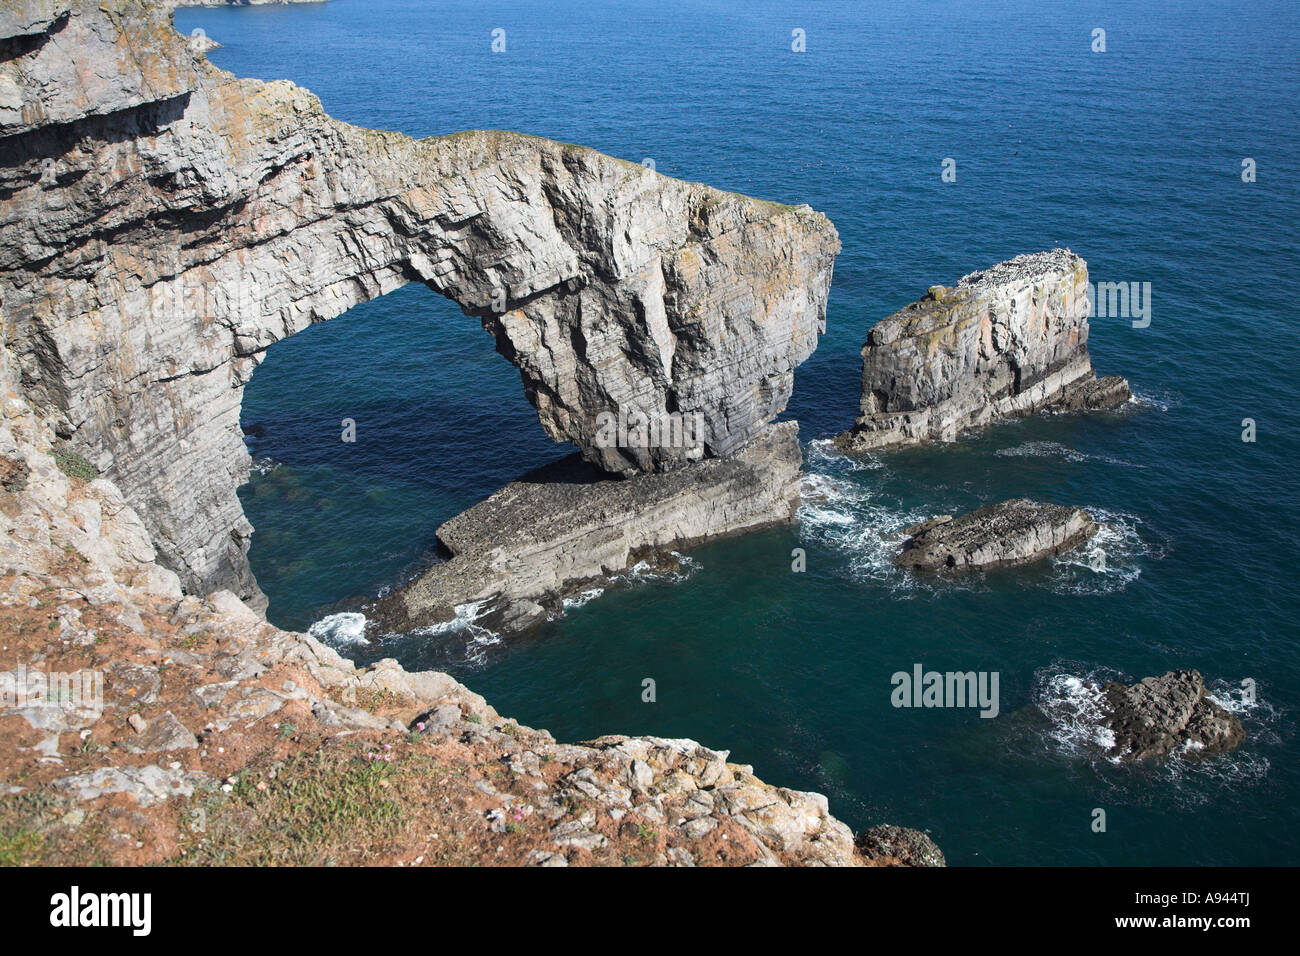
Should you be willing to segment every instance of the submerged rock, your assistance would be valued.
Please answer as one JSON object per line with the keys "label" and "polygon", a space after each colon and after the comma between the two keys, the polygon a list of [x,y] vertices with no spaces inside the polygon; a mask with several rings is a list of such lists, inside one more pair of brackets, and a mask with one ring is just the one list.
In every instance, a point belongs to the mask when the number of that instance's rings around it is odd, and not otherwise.
{"label": "submerged rock", "polygon": [[1191,753],[1207,756],[1233,750],[1245,739],[1245,731],[1239,719],[1209,697],[1201,674],[1195,670],[1175,670],[1158,677],[1148,677],[1131,686],[1112,681],[1103,688],[1105,723],[1115,738],[1109,755],[1124,762],[1141,761],[1163,756],[1180,747]]}
{"label": "submerged rock", "polygon": [[369,616],[379,630],[403,630],[453,619],[465,605],[480,605],[478,621],[495,630],[521,630],[540,621],[570,593],[625,571],[644,559],[654,563],[668,552],[724,535],[789,522],[799,504],[801,454],[796,422],[774,424],[732,456],[704,461],[677,471],[618,479],[600,473],[575,455],[527,474],[438,528],[438,539],[453,557],[379,600]]}
{"label": "submerged rock", "polygon": [[984,507],[957,518],[940,517],[911,527],[903,533],[911,535],[895,560],[898,565],[918,570],[970,570],[1024,564],[1071,549],[1088,540],[1097,532],[1098,526],[1092,517],[1082,509],[1035,502],[1028,499],[1014,499]]}
{"label": "submerged rock", "polygon": [[952,441],[964,430],[1001,418],[1056,408],[1086,410],[1118,407],[1132,397],[1126,380],[1115,376],[1096,379],[1088,352],[1088,275],[1085,261],[1065,248],[1017,257],[961,279],[955,288],[933,287],[925,297],[876,324],[864,345],[860,413],[852,429],[839,436],[836,442],[848,452],[888,448],[935,440]]}

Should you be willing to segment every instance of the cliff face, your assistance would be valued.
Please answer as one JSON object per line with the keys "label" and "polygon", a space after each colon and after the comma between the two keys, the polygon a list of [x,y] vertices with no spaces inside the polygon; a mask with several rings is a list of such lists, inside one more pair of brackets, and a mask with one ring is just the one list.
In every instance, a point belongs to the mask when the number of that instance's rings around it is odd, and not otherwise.
{"label": "cliff face", "polygon": [[[1,18],[0,101],[0,299],[22,391],[56,429],[113,482],[141,515],[161,559],[194,594],[228,587],[258,607],[262,599],[245,561],[251,531],[234,492],[247,479],[249,462],[239,427],[240,390],[272,343],[410,281],[422,281],[479,318],[514,365],[548,435],[573,442],[600,469],[627,473],[671,469],[693,459],[734,453],[786,406],[794,369],[818,343],[838,238],[826,218],[805,207],[779,206],[668,178],[590,150],[510,133],[472,132],[421,141],[330,120],[313,95],[288,83],[240,80],[211,67],[172,30],[167,8],[138,0],[27,0]],[[703,422],[701,446],[625,447],[599,440],[602,412],[658,419],[698,414]]]}
{"label": "cliff face", "polygon": [[839,437],[840,446],[856,451],[894,447],[930,440],[952,441],[964,430],[1004,417],[1029,413],[1050,407],[1096,408],[1120,405],[1131,397],[1127,383],[1117,378],[1096,379],[1087,348],[1089,329],[1088,275],[1085,261],[1067,249],[1024,255],[962,278],[955,288],[933,287],[927,297],[884,319],[871,329],[864,347],[860,412],[853,428]]}

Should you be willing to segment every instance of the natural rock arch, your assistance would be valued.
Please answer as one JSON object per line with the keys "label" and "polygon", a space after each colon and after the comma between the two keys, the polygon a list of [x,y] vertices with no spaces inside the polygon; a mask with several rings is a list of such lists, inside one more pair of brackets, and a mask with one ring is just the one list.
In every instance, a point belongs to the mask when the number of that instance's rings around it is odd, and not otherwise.
{"label": "natural rock arch", "polygon": [[245,560],[251,530],[235,494],[250,466],[239,428],[240,390],[271,343],[409,282],[422,281],[481,318],[502,353],[516,365],[544,429],[610,472],[661,469],[684,463],[682,450],[598,448],[595,415],[627,406],[652,417],[695,411],[704,415],[706,455],[727,455],[783,410],[796,366],[810,355],[822,330],[837,237],[828,219],[810,209],[769,203],[669,178],[591,150],[512,133],[470,132],[421,141],[335,122],[310,93],[289,83],[241,80],[210,66],[174,33],[166,7],[136,0],[32,0],[6,27],[6,58],[0,59],[0,287],[6,343],[17,359],[27,397],[121,489],[145,519],[161,558],[193,592],[230,588],[257,606],[264,601]]}

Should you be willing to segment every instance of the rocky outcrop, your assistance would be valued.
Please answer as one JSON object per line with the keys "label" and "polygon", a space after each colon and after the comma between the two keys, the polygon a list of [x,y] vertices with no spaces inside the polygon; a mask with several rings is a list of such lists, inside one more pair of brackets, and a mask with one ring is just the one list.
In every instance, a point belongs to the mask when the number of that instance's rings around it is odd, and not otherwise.
{"label": "rocky outcrop", "polygon": [[[27,0],[5,16],[0,78],[0,296],[23,391],[69,445],[115,483],[145,522],[161,560],[197,595],[225,587],[262,606],[245,558],[251,531],[234,490],[247,479],[250,461],[239,427],[240,390],[272,343],[413,280],[424,283],[478,318],[519,372],[544,429],[605,471],[640,474],[731,454],[759,435],[787,403],[794,369],[818,344],[838,239],[828,219],[810,209],[760,201],[661,176],[646,168],[578,147],[511,133],[472,132],[418,141],[329,119],[313,95],[289,83],[240,80],[211,66],[173,30],[166,7],[141,0]],[[698,443],[601,442],[602,416],[621,413],[656,422],[684,414],[702,421]]]}
{"label": "rocky outcrop", "polygon": [[946,867],[946,860],[940,849],[927,834],[913,829],[890,825],[879,825],[861,832],[854,841],[857,848],[865,859],[912,867]]}
{"label": "rocky outcrop", "polygon": [[801,454],[796,422],[771,425],[732,456],[697,463],[688,469],[616,479],[599,472],[576,455],[528,474],[438,528],[438,540],[451,556],[405,586],[380,599],[371,612],[372,626],[381,631],[403,630],[453,619],[466,605],[475,605],[478,622],[495,630],[521,630],[559,609],[565,596],[642,562],[661,563],[675,549],[686,548],[716,537],[792,521],[799,504]]}
{"label": "rocky outcrop", "polygon": [[221,47],[220,43],[201,33],[192,34],[188,40],[190,49],[197,53],[206,53]]}
{"label": "rocky outcrop", "polygon": [[1126,762],[1141,761],[1164,756],[1178,749],[1193,755],[1208,756],[1230,751],[1244,740],[1245,732],[1240,720],[1210,697],[1201,674],[1195,670],[1175,670],[1158,677],[1148,677],[1131,686],[1112,681],[1103,687],[1104,722],[1114,739],[1110,752],[1111,758]]}
{"label": "rocky outcrop", "polygon": [[933,287],[925,298],[884,319],[871,329],[864,347],[860,413],[852,429],[836,439],[844,450],[861,451],[892,448],[927,441],[952,441],[965,430],[1002,418],[1054,408],[1085,410],[1117,407],[1132,398],[1127,382],[1117,377],[1096,378],[1087,349],[1089,305],[1087,263],[1067,249],[1020,256],[961,279],[955,288]]}
{"label": "rocky outcrop", "polygon": [[983,507],[958,518],[943,516],[903,530],[906,537],[902,552],[894,559],[900,566],[923,571],[966,571],[1025,564],[1074,548],[1088,540],[1098,531],[1098,525],[1086,511],[1071,507],[1040,503],[1025,499],[1015,499]]}

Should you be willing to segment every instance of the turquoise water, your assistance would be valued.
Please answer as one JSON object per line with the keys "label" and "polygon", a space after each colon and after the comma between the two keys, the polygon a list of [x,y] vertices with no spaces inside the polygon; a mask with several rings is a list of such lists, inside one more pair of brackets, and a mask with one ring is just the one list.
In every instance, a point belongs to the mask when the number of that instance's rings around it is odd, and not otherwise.
{"label": "turquoise water", "polygon": [[[656,164],[659,172],[826,211],[842,234],[825,339],[799,373],[788,414],[801,422],[810,482],[823,499],[805,508],[799,526],[699,548],[680,579],[629,579],[523,640],[500,642],[474,629],[347,649],[361,661],[384,656],[452,671],[507,714],[571,740],[613,731],[690,737],[724,748],[771,781],[827,793],[834,812],[855,827],[886,821],[929,829],[954,864],[1257,864],[1297,862],[1300,752],[1292,721],[1300,702],[1296,520],[1300,434],[1296,421],[1300,192],[1300,12],[1293,3],[839,2],[535,3],[335,0],[323,6],[178,11],[179,29],[201,28],[225,45],[209,59],[243,76],[288,77],[318,93],[335,117],[424,137],[469,128],[513,128]],[[569,451],[546,440],[511,368],[476,322],[425,288],[405,288],[275,346],[245,392],[244,423],[260,468],[240,494],[256,531],[251,559],[276,624],[300,628],[402,579],[429,560],[436,526],[528,468]],[[1142,401],[1122,415],[1053,416],[996,426],[956,444],[852,461],[831,453],[823,441],[852,422],[865,330],[927,289],[1015,254],[1066,244],[1088,260],[1094,280],[1151,282],[1152,324],[1097,318],[1091,348],[1100,372],[1128,375]],[[1197,666],[1245,720],[1249,741],[1229,758],[1127,770],[1095,759],[1057,707],[1077,697],[1073,679],[1142,676]],[[889,567],[890,532],[913,520],[1019,495],[1092,507],[1109,520],[1103,573],[1082,557],[955,583],[914,580]],[[1001,711],[892,708],[890,676],[921,662],[927,669],[997,671]],[[341,418],[357,420],[357,444],[339,442]],[[507,53],[491,54],[491,30],[506,29]],[[807,53],[790,52],[792,29],[806,30]],[[957,182],[940,181],[943,158],[957,160]],[[1107,810],[1107,832],[1091,832],[1093,808]],[[1256,160],[1258,181],[1241,181],[1242,158]],[[1258,441],[1241,442],[1245,417],[1257,420]],[[1106,29],[1107,52],[1089,49],[1096,27]],[[792,549],[806,550],[807,571],[791,571]],[[1241,700],[1242,680],[1256,681],[1257,704]],[[656,680],[657,701],[641,701],[645,677]]]}

